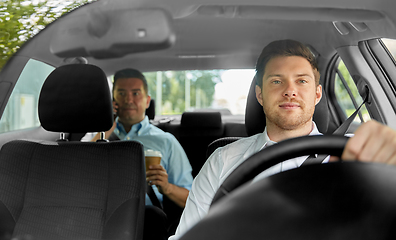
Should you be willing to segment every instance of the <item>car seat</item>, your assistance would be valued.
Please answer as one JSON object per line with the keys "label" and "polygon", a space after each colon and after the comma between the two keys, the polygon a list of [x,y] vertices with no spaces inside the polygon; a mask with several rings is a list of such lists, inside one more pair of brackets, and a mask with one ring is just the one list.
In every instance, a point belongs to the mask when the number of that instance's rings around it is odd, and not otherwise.
{"label": "car seat", "polygon": [[113,142],[68,142],[62,133],[101,132],[109,129],[112,125],[113,119],[110,93],[106,76],[100,68],[87,64],[72,64],[56,68],[47,78],[41,90],[39,101],[39,118],[44,129],[61,133],[60,141],[15,140],[5,144],[0,152],[0,231],[3,237],[44,239],[142,239],[145,201],[145,179],[143,147],[140,143],[131,141]]}
{"label": "car seat", "polygon": [[147,108],[145,112],[149,119],[150,120],[154,120],[155,116],[155,101],[156,100],[152,99],[150,100],[150,104],[148,108]]}
{"label": "car seat", "polygon": [[192,174],[194,178],[199,172],[202,166],[206,160],[206,150],[209,144],[213,141],[223,136],[224,128],[222,121],[220,112],[183,112],[181,119],[181,123],[179,136],[179,140],[188,157],[193,170]]}

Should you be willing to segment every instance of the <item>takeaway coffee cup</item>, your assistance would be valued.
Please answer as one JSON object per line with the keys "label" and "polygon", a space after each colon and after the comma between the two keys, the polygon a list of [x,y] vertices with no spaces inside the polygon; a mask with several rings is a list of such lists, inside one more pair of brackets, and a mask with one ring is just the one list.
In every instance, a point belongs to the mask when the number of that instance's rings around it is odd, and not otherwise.
{"label": "takeaway coffee cup", "polygon": [[150,165],[159,165],[161,161],[162,155],[160,151],[157,151],[149,149],[147,150],[145,150],[145,161],[146,171],[148,170]]}

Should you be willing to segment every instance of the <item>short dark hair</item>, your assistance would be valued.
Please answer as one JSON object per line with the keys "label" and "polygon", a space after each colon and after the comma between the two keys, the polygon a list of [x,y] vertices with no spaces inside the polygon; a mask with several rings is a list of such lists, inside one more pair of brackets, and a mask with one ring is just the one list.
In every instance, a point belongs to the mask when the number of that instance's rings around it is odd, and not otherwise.
{"label": "short dark hair", "polygon": [[116,81],[121,78],[137,78],[141,80],[142,80],[144,89],[146,93],[147,96],[148,94],[148,84],[146,79],[144,75],[138,70],[130,68],[126,68],[118,71],[115,73],[113,83],[113,95],[114,97],[114,92]]}
{"label": "short dark hair", "polygon": [[285,40],[280,40],[274,41],[268,44],[262,51],[257,61],[256,66],[256,85],[262,87],[262,80],[264,75],[264,71],[267,64],[271,59],[276,57],[299,56],[305,58],[309,62],[312,67],[314,73],[316,85],[319,85],[320,74],[319,71],[315,56],[312,53],[308,47],[303,44],[299,42],[294,40],[287,39]]}

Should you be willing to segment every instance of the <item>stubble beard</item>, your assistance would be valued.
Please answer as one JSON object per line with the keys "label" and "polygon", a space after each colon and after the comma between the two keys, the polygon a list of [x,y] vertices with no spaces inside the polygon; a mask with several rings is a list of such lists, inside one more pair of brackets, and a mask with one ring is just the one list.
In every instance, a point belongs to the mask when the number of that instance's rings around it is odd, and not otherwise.
{"label": "stubble beard", "polygon": [[124,124],[132,124],[136,123],[136,122],[141,120],[141,117],[136,114],[138,113],[133,114],[127,113],[129,112],[122,110],[124,109],[120,109],[119,112],[119,116],[118,114],[120,121]]}
{"label": "stubble beard", "polygon": [[266,115],[267,121],[267,125],[272,124],[283,130],[287,130],[288,131],[297,129],[303,126],[313,119],[312,118],[314,111],[314,107],[310,107],[309,109],[306,109],[306,105],[302,102],[298,102],[300,105],[300,109],[290,110],[292,111],[290,114],[286,112],[281,112],[280,109],[269,109],[263,108]]}

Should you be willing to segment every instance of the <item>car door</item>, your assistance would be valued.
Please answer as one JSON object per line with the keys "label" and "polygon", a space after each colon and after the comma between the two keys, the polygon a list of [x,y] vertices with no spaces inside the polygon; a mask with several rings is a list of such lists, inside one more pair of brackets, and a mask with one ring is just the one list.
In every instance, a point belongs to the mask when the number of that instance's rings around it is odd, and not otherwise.
{"label": "car door", "polygon": [[[382,62],[393,62],[391,55],[386,53],[387,51],[381,43],[381,39],[360,42],[357,46],[346,46],[337,49],[337,55],[335,55],[329,65],[326,75],[325,87],[329,100],[329,106],[332,120],[337,126],[343,122],[358,108],[365,98],[367,93],[369,93],[369,97],[352,124],[349,132],[353,132],[361,123],[371,119],[375,119],[388,125],[395,128],[395,122],[396,118],[395,111],[395,92],[392,83],[389,79],[394,78],[395,65],[387,64],[388,71],[384,71],[384,67]],[[376,47],[377,54],[373,54],[373,47]]]}

